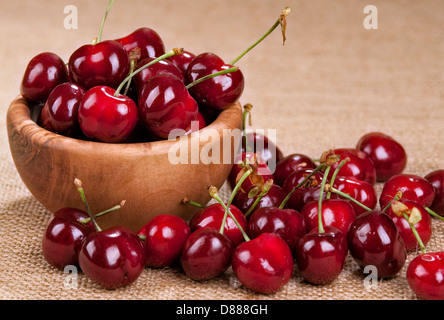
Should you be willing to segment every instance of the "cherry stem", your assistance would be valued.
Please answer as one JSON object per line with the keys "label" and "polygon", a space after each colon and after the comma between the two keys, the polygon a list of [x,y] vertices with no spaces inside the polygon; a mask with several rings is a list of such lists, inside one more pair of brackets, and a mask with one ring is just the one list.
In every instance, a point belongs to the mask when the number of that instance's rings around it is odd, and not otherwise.
{"label": "cherry stem", "polygon": [[[335,170],[330,181],[330,185],[333,186],[335,180],[339,172],[339,171],[344,164],[351,160],[348,157],[346,158],[340,162],[338,166]],[[328,190],[328,192],[326,198],[329,199],[330,199],[331,195],[331,190]]]}
{"label": "cherry stem", "polygon": [[238,61],[245,55],[261,42],[270,34],[280,25],[281,25],[282,32],[283,36],[283,44],[285,44],[286,36],[285,38],[286,17],[291,11],[290,7],[286,7],[282,12],[280,16],[270,29],[261,37],[259,39],[243,52],[236,58],[230,62],[230,65],[233,65]]}
{"label": "cherry stem", "polygon": [[172,56],[179,55],[183,53],[183,49],[175,48],[171,50],[153,60],[139,68],[133,72],[128,75],[120,84],[116,90],[114,94],[115,97],[118,97],[119,94],[122,89],[126,83],[132,79],[132,77],[140,72],[144,69],[160,61],[168,58]]}
{"label": "cherry stem", "polygon": [[[111,212],[121,209],[124,205],[125,204],[125,200],[123,200],[120,204],[108,209],[101,212],[95,215],[94,214],[94,219],[95,219],[108,213]],[[90,222],[91,220],[90,216],[89,218],[79,219],[78,221],[81,223],[85,224]]]}
{"label": "cherry stem", "polygon": [[81,198],[84,203],[87,210],[87,212],[96,230],[96,231],[100,232],[102,230],[101,229],[95,220],[95,218],[92,213],[85,194],[84,190],[82,186],[82,182],[78,179],[76,178],[74,181],[74,183],[79,193]]}
{"label": "cherry stem", "polygon": [[339,195],[349,200],[358,205],[367,211],[371,211],[372,209],[366,206],[362,203],[355,199],[349,195],[335,188],[330,185],[328,188],[331,192]]}
{"label": "cherry stem", "polygon": [[407,221],[408,222],[411,229],[420,247],[422,252],[425,253],[426,253],[426,251],[424,243],[423,244],[422,240],[413,224],[409,221],[409,217],[406,212],[403,212],[403,216]]}
{"label": "cherry stem", "polygon": [[279,207],[281,209],[283,209],[284,208],[286,204],[297,189],[304,185],[309,178],[310,178],[316,173],[324,168],[324,163],[322,163],[309,174],[306,178],[293,188],[282,202]]}
{"label": "cherry stem", "polygon": [[206,208],[206,206],[190,200],[186,198],[184,198],[183,200],[182,198],[182,203],[187,204],[189,204],[196,207],[201,208]]}
{"label": "cherry stem", "polygon": [[245,106],[244,104],[244,109],[242,123],[242,134],[244,141],[246,151],[249,152],[253,151],[254,150],[249,146],[246,132],[246,124],[247,114],[249,117],[249,124],[251,127],[251,110],[253,106],[250,104],[246,104]]}
{"label": "cherry stem", "polygon": [[403,191],[399,190],[398,191],[393,198],[393,199],[388,202],[388,203],[381,211],[385,213],[387,210],[391,205],[393,201],[397,201],[401,199],[402,197],[402,192]]}
{"label": "cherry stem", "polygon": [[103,28],[108,14],[115,0],[110,0],[107,8],[105,12],[105,14],[102,20],[99,32],[99,34],[95,42],[96,43],[100,42],[102,38]]}
{"label": "cherry stem", "polygon": [[424,208],[428,213],[434,217],[444,221],[444,217],[441,216],[435,212],[431,209],[427,207],[424,207]]}
{"label": "cherry stem", "polygon": [[187,85],[186,88],[188,89],[197,84],[214,77],[221,75],[238,71],[240,69],[237,67],[233,67],[213,73],[200,78],[195,80],[195,81]]}
{"label": "cherry stem", "polygon": [[318,225],[319,233],[325,233],[322,220],[322,206],[324,189],[326,184],[327,178],[328,175],[331,168],[331,166],[329,165],[327,165],[324,175],[325,178],[322,179],[318,202]]}
{"label": "cherry stem", "polygon": [[247,217],[252,213],[257,206],[258,204],[261,200],[268,192],[270,189],[273,182],[273,180],[269,180],[267,181],[271,181],[271,183],[267,183],[264,185],[264,189],[257,197],[252,205],[245,214],[244,216]]}

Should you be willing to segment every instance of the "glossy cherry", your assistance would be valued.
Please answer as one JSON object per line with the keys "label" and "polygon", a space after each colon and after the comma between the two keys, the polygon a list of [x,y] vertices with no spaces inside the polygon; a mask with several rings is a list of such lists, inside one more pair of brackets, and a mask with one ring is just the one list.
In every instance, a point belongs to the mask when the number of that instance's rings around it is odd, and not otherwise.
{"label": "glossy cherry", "polygon": [[252,152],[257,154],[265,161],[272,172],[275,170],[277,162],[283,158],[283,154],[276,144],[269,139],[266,135],[256,132],[250,132],[245,135],[247,136],[242,138],[241,151],[243,153],[248,152]]}
{"label": "glossy cherry", "polygon": [[420,299],[429,300],[444,300],[444,251],[438,252],[424,253],[417,256],[410,262],[407,269],[406,276],[409,286]]}
{"label": "glossy cherry", "polygon": [[302,214],[295,210],[291,209],[282,209],[276,206],[271,207],[263,207],[256,210],[252,213],[248,221],[247,235],[252,239],[253,239],[264,233],[271,233],[279,235],[287,244],[295,257],[296,253],[296,249],[300,239],[307,233],[307,228],[306,223]]}
{"label": "glossy cherry", "polygon": [[69,66],[69,74],[72,81],[82,86],[87,90],[96,86],[107,86],[116,89],[129,73],[130,67],[129,56],[121,44],[113,40],[107,40],[92,44],[87,44],[82,46],[72,53],[69,59],[68,68]]}
{"label": "glossy cherry", "polygon": [[361,137],[358,141],[356,148],[361,151],[367,154],[372,161],[375,167],[377,179],[379,181],[385,181],[392,176],[403,172],[407,163],[407,155],[403,146],[397,141],[389,135],[379,132],[370,132]]}
{"label": "glossy cherry", "polygon": [[[277,207],[281,204],[285,197],[285,195],[281,187],[273,183],[270,188],[265,195],[263,195],[257,204],[253,209],[257,210],[264,207]],[[250,186],[245,190],[239,191],[237,196],[235,198],[235,203],[237,208],[238,208],[245,214],[248,212],[260,195],[260,190],[254,197],[249,197],[249,193],[255,186]]]}
{"label": "glossy cherry", "polygon": [[85,223],[80,222],[80,220],[88,218],[89,216],[85,211],[74,208],[62,208],[55,212],[47,223],[42,240],[42,249],[43,255],[46,261],[53,266],[59,269],[62,269],[69,265],[78,265],[78,254],[84,239],[91,233],[95,231],[94,227],[91,222]]}
{"label": "glossy cherry", "polygon": [[20,93],[28,102],[44,102],[53,89],[58,85],[67,81],[68,81],[68,71],[64,62],[58,55],[50,52],[44,52],[37,55],[31,59],[26,68],[24,73],[20,87]]}
{"label": "glossy cherry", "polygon": [[79,253],[79,264],[83,272],[94,282],[108,289],[113,289],[128,285],[137,279],[145,266],[145,255],[142,240],[134,233],[126,227],[122,226],[116,226],[102,231],[98,231],[90,234],[86,237]]}
{"label": "glossy cherry", "polygon": [[85,92],[85,90],[80,86],[74,83],[66,82],[55,87],[48,97],[42,109],[47,109],[43,113],[47,112],[47,121],[43,122],[43,127],[49,130],[65,135],[71,135],[79,130],[78,117],[78,108]]}
{"label": "glossy cherry", "polygon": [[330,283],[336,279],[341,273],[344,267],[346,257],[348,253],[348,246],[345,234],[336,228],[331,226],[325,226],[324,231],[320,233],[317,227],[302,237],[298,245],[296,252],[296,259],[299,271],[304,280],[312,284],[321,285]]}
{"label": "glossy cherry", "polygon": [[184,84],[181,80],[171,74],[163,73],[152,77],[146,82],[139,94],[138,101],[139,116],[141,120],[151,132],[161,138],[167,138],[172,130],[181,130],[185,133],[190,130],[192,121],[196,120],[199,112],[197,102],[192,98]]}
{"label": "glossy cherry", "polygon": [[141,55],[140,60],[147,58],[157,58],[165,53],[165,49],[164,44],[162,39],[156,31],[150,28],[142,27],[137,29],[130,34],[124,37],[116,39],[117,42],[121,44],[129,56],[131,50],[137,47],[141,50]]}
{"label": "glossy cherry", "polygon": [[[365,181],[350,177],[347,178],[343,177],[336,177],[333,183],[333,187],[338,190],[348,195],[368,208],[374,210],[378,203],[378,199],[376,191],[373,185]],[[352,201],[349,201],[351,205],[352,205],[357,216],[366,211],[366,209]],[[331,194],[331,198],[344,199],[343,197],[337,194]]]}
{"label": "glossy cherry", "polygon": [[429,207],[432,205],[435,197],[435,192],[431,183],[423,177],[413,174],[402,173],[391,177],[384,184],[379,200],[380,207],[383,208],[394,198],[398,191],[402,191],[402,198],[414,201],[422,206]]}
{"label": "glossy cherry", "polygon": [[[322,203],[322,222],[324,226],[330,226],[334,227],[346,235],[351,224],[356,219],[356,214],[351,204],[346,199],[324,199]],[[304,218],[308,230],[312,230],[318,227],[318,201],[311,201],[302,207],[301,213]]]}
{"label": "glossy cherry", "polygon": [[[406,206],[405,210],[409,212],[408,216],[414,208],[421,216],[420,221],[415,223],[414,226],[424,246],[428,243],[431,238],[432,234],[432,220],[430,214],[420,205],[413,201],[405,199],[397,200]],[[392,207],[390,205],[386,211],[386,212],[391,218],[395,223],[402,238],[407,251],[411,251],[418,250],[420,247],[417,240],[407,219],[403,215],[399,215],[394,212]],[[400,214],[402,212],[397,212]]]}
{"label": "glossy cherry", "polygon": [[433,202],[430,207],[433,211],[439,215],[444,217],[444,169],[437,169],[427,174],[424,178],[431,183],[434,189],[435,193],[435,197]]}
{"label": "glossy cherry", "polygon": [[[229,73],[212,78],[195,85],[189,89],[190,93],[200,106],[220,110],[225,109],[239,99],[243,92],[244,88],[244,77],[241,71],[239,71]],[[233,65],[225,64],[223,60],[215,54],[207,52],[198,55],[189,63],[185,77],[185,83],[188,84],[192,83],[198,79],[213,73],[228,69]]]}
{"label": "glossy cherry", "polygon": [[138,235],[143,237],[146,260],[146,265],[150,267],[166,267],[175,264],[179,261],[185,241],[191,233],[190,228],[186,221],[182,218],[171,214],[162,214],[153,218],[139,230]]}
{"label": "glossy cherry", "polygon": [[[257,162],[257,169],[255,174],[262,176],[263,181],[265,182],[268,180],[273,179],[273,175],[270,169],[266,163],[261,157],[256,154],[252,152],[244,152],[236,156],[234,160],[234,164],[229,174],[228,179],[229,184],[233,189],[236,184],[236,179],[243,168],[238,163],[244,163],[247,161],[250,163]],[[249,176],[243,183],[241,187],[245,190],[254,185]],[[252,159],[258,160],[256,161]]]}
{"label": "glossy cherry", "polygon": [[128,137],[135,128],[138,118],[137,107],[134,101],[130,98],[121,94],[115,95],[115,89],[105,86],[97,86],[88,90],[84,95],[78,110],[78,117],[80,128],[85,135],[91,138],[104,142],[122,142]]}
{"label": "glossy cherry", "polygon": [[303,154],[297,153],[293,153],[284,157],[276,163],[276,167],[273,174],[274,178],[274,182],[282,187],[286,178],[296,170],[309,168],[314,169],[316,168],[316,165],[312,159],[308,156]]}
{"label": "glossy cherry", "polygon": [[[192,218],[190,219],[189,224],[192,232],[204,227],[210,227],[214,229],[219,231],[220,227],[221,227],[225,211],[224,207],[220,203],[215,203],[210,205],[194,214]],[[228,216],[224,228],[224,233],[232,242],[234,246],[236,246],[245,240],[241,231],[230,216]],[[230,205],[230,211],[244,230],[247,228],[247,221],[242,212],[234,205]]]}
{"label": "glossy cherry", "polygon": [[406,261],[407,254],[404,243],[394,222],[387,214],[377,210],[363,212],[351,225],[347,235],[348,247],[353,258],[363,271],[367,266],[374,266],[377,270],[377,278],[387,278],[395,276],[403,267]]}
{"label": "glossy cherry", "polygon": [[230,239],[225,234],[221,234],[218,230],[208,227],[204,227],[193,232],[187,239],[184,245],[181,257],[181,265],[187,276],[194,280],[202,281],[211,279],[220,275],[227,270],[230,264],[234,246]]}
{"label": "glossy cherry", "polygon": [[169,58],[167,59],[170,61],[180,70],[181,70],[182,74],[185,76],[187,70],[190,63],[195,57],[196,55],[186,50],[183,50],[183,53],[180,55],[176,55]]}
{"label": "glossy cherry", "polygon": [[232,260],[232,269],[236,277],[242,285],[251,290],[256,292],[268,294],[277,292],[287,284],[291,277],[293,270],[293,257],[290,249],[286,242],[281,237],[276,234],[270,233],[263,233],[256,238],[242,243],[234,249]]}

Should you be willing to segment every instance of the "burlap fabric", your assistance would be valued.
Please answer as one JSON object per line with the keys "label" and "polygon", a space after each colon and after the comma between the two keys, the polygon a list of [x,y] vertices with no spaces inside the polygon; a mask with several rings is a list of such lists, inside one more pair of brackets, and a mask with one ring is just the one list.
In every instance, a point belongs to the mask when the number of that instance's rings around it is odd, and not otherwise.
{"label": "burlap fabric", "polygon": [[[337,1],[226,0],[144,1],[116,1],[105,26],[104,38],[118,38],[141,26],[153,27],[164,39],[166,48],[181,47],[196,53],[211,51],[230,61],[267,30],[287,5],[294,9],[288,18],[287,41],[284,47],[278,30],[236,64],[242,68],[247,83],[241,103],[253,103],[253,128],[277,128],[277,142],[284,153],[301,152],[316,158],[325,150],[334,147],[353,147],[362,134],[371,131],[381,131],[391,135],[403,144],[409,156],[406,172],[424,175],[437,168],[444,168],[443,96],[444,76],[444,37],[443,20],[444,4],[441,0],[407,1],[371,1],[378,10],[378,29],[367,30],[364,26],[364,7],[369,3],[355,0]],[[347,260],[345,269],[338,279],[328,286],[313,286],[306,283],[295,273],[290,281],[281,291],[271,295],[256,294],[242,287],[230,270],[217,279],[201,283],[188,279],[179,268],[145,269],[138,280],[128,287],[111,291],[102,289],[80,273],[76,288],[65,285],[67,275],[49,266],[42,257],[41,240],[45,224],[51,214],[36,201],[20,180],[10,156],[5,123],[7,107],[17,94],[23,72],[30,58],[43,51],[53,51],[66,60],[71,52],[97,35],[103,13],[108,1],[2,1],[0,16],[1,101],[0,184],[0,299],[272,299],[281,300],[294,299],[416,299],[406,282],[405,267],[395,278],[382,281],[372,288],[366,289],[363,275],[350,256]],[[444,240],[444,223],[433,219],[434,234],[427,247],[429,251],[443,250]],[[64,28],[64,7],[71,4],[78,8],[78,29],[68,30]],[[416,255],[411,252],[408,261]]]}

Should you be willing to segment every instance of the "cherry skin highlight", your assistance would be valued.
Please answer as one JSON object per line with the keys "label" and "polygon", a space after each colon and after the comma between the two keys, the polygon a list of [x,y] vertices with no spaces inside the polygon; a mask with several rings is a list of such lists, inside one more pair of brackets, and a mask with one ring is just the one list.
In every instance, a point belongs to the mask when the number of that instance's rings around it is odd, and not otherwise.
{"label": "cherry skin highlight", "polygon": [[406,274],[407,280],[410,287],[413,291],[420,299],[429,300],[444,300],[444,251],[436,252],[421,254],[414,258],[409,264]]}

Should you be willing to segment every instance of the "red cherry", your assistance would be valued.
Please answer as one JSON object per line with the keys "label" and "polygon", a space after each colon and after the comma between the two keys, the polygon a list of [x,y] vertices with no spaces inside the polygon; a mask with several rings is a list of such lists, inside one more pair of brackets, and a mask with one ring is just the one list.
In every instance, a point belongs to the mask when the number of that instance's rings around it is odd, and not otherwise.
{"label": "red cherry", "polygon": [[306,223],[302,214],[295,210],[291,209],[281,209],[278,207],[264,207],[258,209],[252,213],[248,223],[247,233],[250,238],[253,239],[264,233],[273,233],[278,235],[287,243],[294,257],[296,253],[296,248],[301,238],[306,234],[307,230]]}
{"label": "red cherry", "polygon": [[130,67],[129,57],[127,53],[120,43],[112,40],[107,40],[93,44],[87,44],[82,46],[73,52],[69,60],[69,73],[71,80],[83,87],[87,90],[95,86],[107,86],[116,89],[129,73]]}
{"label": "red cherry", "polygon": [[[259,208],[270,207],[277,207],[281,204],[285,197],[285,195],[281,187],[277,185],[273,184],[265,195],[260,199],[258,203],[254,208],[254,210],[258,210]],[[247,213],[257,199],[260,193],[260,191],[254,196],[250,198],[249,193],[255,186],[251,186],[243,191],[239,191],[235,199],[235,203],[237,208],[238,208],[245,214]]]}
{"label": "red cherry", "polygon": [[27,66],[21,83],[20,90],[22,96],[27,100],[31,102],[44,102],[52,91],[57,85],[68,81],[68,72],[65,64],[59,56],[50,52],[45,52],[37,55],[31,59]]}
{"label": "red cherry", "polygon": [[382,278],[387,278],[395,276],[404,266],[406,259],[406,250],[403,241],[393,220],[386,214],[380,211],[367,211],[356,218],[350,227],[347,237],[349,251],[356,262],[363,270],[367,266],[374,266],[377,270],[377,277]]}
{"label": "red cherry", "polygon": [[180,55],[176,55],[169,58],[167,59],[170,61],[180,70],[184,76],[190,63],[195,57],[196,55],[188,51],[184,50],[183,49],[183,53]]}
{"label": "red cherry", "polygon": [[431,183],[424,178],[413,174],[400,174],[393,176],[386,181],[381,192],[379,200],[380,207],[383,208],[395,197],[398,191],[402,191],[402,198],[414,201],[422,206],[429,207],[432,205],[435,197],[435,192]]}
{"label": "red cherry", "polygon": [[[352,198],[356,200],[370,209],[373,210],[375,209],[378,202],[377,194],[375,189],[373,185],[367,182],[354,178],[350,177],[346,178],[342,177],[336,177],[333,183],[333,187],[338,190],[348,195]],[[357,216],[368,210],[351,201],[348,202],[352,205]],[[333,193],[330,197],[340,199],[343,197]]]}
{"label": "red cherry", "polygon": [[268,139],[268,137],[262,134],[255,132],[247,133],[246,136],[247,142],[244,137],[242,140],[241,149],[242,153],[248,152],[252,152],[257,154],[265,161],[272,172],[275,170],[276,164],[279,161],[283,158],[283,154],[281,150],[277,147],[275,143]]}
{"label": "red cherry", "polygon": [[200,281],[211,279],[220,275],[227,270],[230,265],[231,260],[231,256],[233,252],[233,245],[231,241],[227,236],[212,228],[206,227],[194,231],[187,239],[184,245],[181,257],[181,265],[184,271],[191,279]]}
{"label": "red cherry", "polygon": [[84,239],[91,233],[95,231],[93,224],[91,222],[85,223],[80,222],[79,220],[89,218],[88,214],[82,210],[74,208],[63,208],[57,211],[56,211],[48,222],[42,240],[42,250],[45,260],[54,267],[61,269],[69,265],[78,265],[78,254]]}
{"label": "red cherry", "polygon": [[[256,157],[257,161],[258,167],[256,174],[261,175],[265,183],[267,180],[273,179],[273,175],[270,169],[266,163],[261,157],[254,153],[250,152],[246,152],[240,154],[235,157],[234,164],[229,174],[228,178],[229,184],[233,189],[236,184],[236,179],[239,173],[243,169],[238,164],[241,162],[249,161],[250,163],[253,161],[253,157]],[[241,185],[242,189],[247,189],[253,185],[249,177]]]}
{"label": "red cherry", "polygon": [[232,258],[232,268],[235,275],[239,282],[247,288],[253,291],[267,294],[277,292],[287,284],[291,277],[293,270],[293,259],[291,251],[286,242],[278,235],[271,233],[263,233],[256,238],[242,243],[234,250]]}
{"label": "red cherry", "polygon": [[145,256],[142,241],[139,237],[126,227],[121,226],[117,226],[109,229],[92,233],[86,237],[79,253],[79,264],[83,272],[94,282],[105,288],[112,289],[127,285],[135,281],[143,270],[145,266]]}
{"label": "red cherry", "polygon": [[123,47],[129,56],[131,50],[137,47],[141,50],[141,55],[140,60],[147,58],[157,58],[165,53],[165,49],[163,41],[157,32],[152,29],[146,27],[142,27],[137,29],[130,34],[122,38],[116,39]]}
{"label": "red cherry", "polygon": [[379,132],[372,132],[366,134],[359,139],[356,148],[367,154],[374,164],[378,181],[385,181],[392,176],[403,172],[407,163],[407,155],[403,146],[390,136]]}
{"label": "red cherry", "polygon": [[[432,222],[430,214],[421,206],[415,202],[405,199],[400,199],[399,202],[405,205],[407,210],[410,212],[415,208],[419,212],[421,216],[421,220],[414,224],[414,229],[415,228],[423,244],[426,245],[431,238],[432,234]],[[407,219],[403,215],[399,216],[393,211],[391,206],[389,206],[385,213],[391,217],[391,219],[394,221],[403,240],[407,251],[413,251],[419,249],[419,245],[417,240]]]}
{"label": "red cherry", "polygon": [[433,202],[429,208],[439,215],[444,217],[444,169],[438,169],[427,174],[424,178],[431,183],[434,189],[435,193],[435,197]]}
{"label": "red cherry", "polygon": [[85,135],[103,142],[120,142],[125,140],[135,128],[138,119],[137,112],[137,107],[133,100],[128,97],[121,94],[114,96],[116,91],[112,88],[105,86],[98,86],[90,89],[85,93],[79,106],[78,115],[79,124],[81,129]]}
{"label": "red cherry", "polygon": [[351,148],[340,148],[332,150],[334,154],[340,156],[338,163],[332,165],[329,176],[330,179],[341,161],[347,158],[351,159],[343,165],[339,170],[336,176],[343,177],[353,177],[367,182],[373,185],[376,181],[376,172],[375,167],[368,155],[361,151],[357,149]]}
{"label": "red cherry", "polygon": [[298,265],[298,269],[302,277],[308,282],[313,284],[322,285],[330,283],[338,277],[344,268],[345,260],[348,253],[348,247],[345,235],[340,231],[334,227],[325,225],[324,232],[320,233],[317,227],[302,237],[298,245],[296,252],[296,260]]}
{"label": "red cherry", "polygon": [[[355,220],[356,216],[355,211],[349,201],[341,199],[324,199],[322,203],[322,218],[323,226],[330,226],[334,227],[346,235],[351,224]],[[301,213],[305,220],[308,230],[312,230],[318,227],[318,201],[313,201],[308,203],[302,208]]]}
{"label": "red cherry", "polygon": [[154,217],[145,225],[139,230],[138,235],[144,237],[144,245],[146,260],[146,265],[150,267],[166,267],[174,264],[179,261],[183,246],[190,233],[190,227],[184,219],[177,216],[167,214],[163,214]]}
{"label": "red cherry", "polygon": [[441,252],[425,253],[414,258],[409,264],[406,274],[409,286],[419,298],[427,300],[444,300],[444,253],[442,250]]}
{"label": "red cherry", "polygon": [[[224,207],[220,203],[215,203],[199,211],[193,215],[189,222],[190,227],[192,232],[204,227],[209,227],[219,231],[220,227],[221,227],[225,211]],[[237,226],[232,218],[228,215],[224,228],[224,234],[232,241],[234,246],[236,246],[244,241],[244,237],[241,231]],[[247,221],[242,212],[234,205],[230,205],[230,211],[239,223],[243,230],[246,230],[247,226]]]}
{"label": "red cherry", "polygon": [[171,74],[163,73],[152,77],[145,83],[139,95],[138,104],[140,118],[149,130],[156,135],[162,138],[168,138],[171,131],[176,129],[188,132],[191,128],[192,121],[195,121],[198,115],[198,105],[189,93],[183,82]]}
{"label": "red cherry", "polygon": [[297,170],[302,169],[308,168],[315,169],[316,165],[310,157],[303,154],[294,153],[289,155],[288,155],[283,158],[277,162],[275,170],[273,174],[274,178],[274,182],[282,187],[286,178],[292,173]]}
{"label": "red cherry", "polygon": [[81,99],[82,100],[85,90],[80,86],[74,83],[67,82],[57,85],[50,94],[43,108],[47,113],[48,119],[42,124],[46,129],[52,131],[65,135],[70,135],[79,130],[78,117],[78,110]]}
{"label": "red cherry", "polygon": [[[243,92],[244,88],[244,78],[242,73],[239,69],[238,71],[217,76],[197,84],[193,86],[189,89],[190,93],[200,106],[221,110],[226,108],[238,100]],[[201,78],[210,74],[231,68],[232,66],[224,63],[223,59],[212,53],[203,53],[196,56],[189,64],[185,77],[185,83],[189,84]]]}

